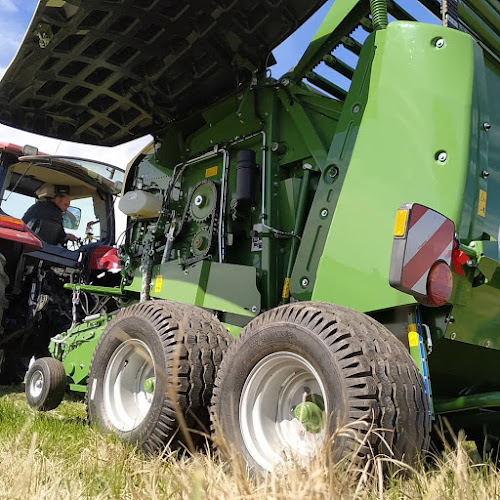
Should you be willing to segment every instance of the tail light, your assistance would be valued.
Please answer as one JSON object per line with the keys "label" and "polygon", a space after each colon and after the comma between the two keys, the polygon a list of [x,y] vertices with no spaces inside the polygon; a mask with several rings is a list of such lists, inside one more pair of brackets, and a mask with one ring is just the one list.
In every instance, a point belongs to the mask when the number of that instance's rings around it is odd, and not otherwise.
{"label": "tail light", "polygon": [[451,270],[448,264],[442,261],[436,261],[430,269],[427,281],[427,293],[429,301],[435,306],[440,306],[446,304],[450,299],[453,287],[453,279]]}
{"label": "tail light", "polygon": [[455,230],[454,223],[443,215],[422,205],[414,203],[407,203],[399,208],[396,219],[390,269],[389,281],[391,286],[405,293],[412,295],[421,303],[431,306],[440,306],[445,304],[450,300],[453,284],[451,269],[452,251],[454,246]]}

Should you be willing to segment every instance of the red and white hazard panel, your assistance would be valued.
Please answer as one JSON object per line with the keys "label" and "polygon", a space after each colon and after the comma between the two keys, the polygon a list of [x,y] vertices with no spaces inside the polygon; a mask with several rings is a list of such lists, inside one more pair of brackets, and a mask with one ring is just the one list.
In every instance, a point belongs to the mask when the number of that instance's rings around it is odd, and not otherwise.
{"label": "red and white hazard panel", "polygon": [[427,207],[414,203],[408,203],[399,208],[396,218],[389,281],[391,286],[403,292],[408,293],[423,301],[429,305],[442,305],[448,301],[452,288],[452,276],[450,268],[455,235],[454,223],[443,215]]}

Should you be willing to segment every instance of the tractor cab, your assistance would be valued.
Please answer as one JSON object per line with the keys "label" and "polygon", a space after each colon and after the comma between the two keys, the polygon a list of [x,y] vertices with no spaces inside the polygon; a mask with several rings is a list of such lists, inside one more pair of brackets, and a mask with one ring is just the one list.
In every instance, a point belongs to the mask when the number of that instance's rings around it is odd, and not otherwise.
{"label": "tractor cab", "polygon": [[[121,189],[124,173],[121,169],[108,164],[75,158],[39,154],[38,149],[30,146],[21,147],[10,144],[0,144],[0,269],[3,320],[1,325],[4,332],[0,337],[0,382],[14,382],[20,380],[26,367],[26,358],[46,352],[50,338],[67,328],[78,318],[99,310],[101,302],[87,297],[84,309],[75,307],[71,292],[64,289],[64,284],[79,282],[113,285],[118,277],[119,265],[115,247],[115,229],[114,204]],[[58,195],[70,199],[71,206],[60,208],[55,202]],[[66,242],[65,234],[74,235]]]}

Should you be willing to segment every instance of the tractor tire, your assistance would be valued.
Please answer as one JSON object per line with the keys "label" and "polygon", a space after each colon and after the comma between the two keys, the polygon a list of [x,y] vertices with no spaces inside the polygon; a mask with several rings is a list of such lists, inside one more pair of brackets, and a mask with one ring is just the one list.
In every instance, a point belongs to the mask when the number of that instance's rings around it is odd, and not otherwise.
{"label": "tractor tire", "polygon": [[368,316],[344,307],[321,303],[303,302],[279,307],[262,314],[247,325],[228,349],[217,375],[211,411],[212,431],[229,445],[218,446],[219,451],[227,449],[242,455],[248,467],[255,472],[269,471],[290,462],[306,465],[329,438],[334,437],[330,455],[335,462],[346,458],[353,462],[363,464],[373,456],[382,453],[411,463],[429,444],[431,423],[428,400],[422,378],[404,346],[384,327]]}
{"label": "tractor tire", "polygon": [[33,409],[39,411],[49,411],[57,408],[63,399],[67,384],[67,379],[65,370],[63,364],[58,360],[48,357],[37,359],[33,364],[27,373],[25,387],[25,392],[28,404]]}
{"label": "tractor tire", "polygon": [[0,253],[0,334],[3,333],[3,328],[2,324],[3,314],[8,307],[9,304],[6,298],[6,289],[10,282],[9,278],[5,271],[6,261],[4,255]]}
{"label": "tractor tire", "polygon": [[184,445],[191,449],[203,441],[203,433],[209,430],[209,409],[216,372],[231,337],[219,320],[203,309],[167,301],[148,301],[129,306],[121,310],[109,324],[103,333],[95,350],[89,373],[87,387],[87,413],[89,421],[105,432],[114,434],[124,441],[141,446],[147,453],[158,453],[168,446],[172,448]]}

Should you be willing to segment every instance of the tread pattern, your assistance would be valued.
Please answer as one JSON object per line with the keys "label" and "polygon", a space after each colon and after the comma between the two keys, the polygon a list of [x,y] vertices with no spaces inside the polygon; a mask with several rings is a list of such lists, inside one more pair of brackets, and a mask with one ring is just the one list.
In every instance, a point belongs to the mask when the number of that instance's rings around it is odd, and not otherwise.
{"label": "tread pattern", "polygon": [[4,329],[2,325],[2,320],[4,311],[8,308],[9,303],[6,297],[6,289],[11,281],[5,271],[6,260],[3,254],[0,253],[0,335]]}
{"label": "tread pattern", "polygon": [[[208,404],[211,398],[217,368],[229,344],[231,337],[220,321],[214,316],[201,308],[168,301],[151,300],[146,302],[134,304],[121,310],[110,323],[103,334],[95,351],[90,370],[95,361],[95,357],[99,355],[99,345],[117,322],[124,318],[139,317],[149,322],[155,329],[162,344],[168,372],[164,374],[167,383],[175,376],[176,380],[174,391],[168,390],[163,401],[162,409],[154,429],[142,442],[143,450],[154,453],[162,449],[175,437],[174,445],[184,444],[189,446],[189,440],[178,430],[179,424],[185,423],[188,429],[195,428],[202,431],[207,431],[209,423]],[[202,439],[200,434],[190,433],[190,439],[195,444]],[[91,422],[93,418],[87,401],[87,412]],[[170,397],[175,393],[175,401]]]}
{"label": "tread pattern", "polygon": [[[59,360],[49,357],[46,357],[37,359],[30,369],[27,375],[25,391],[28,402],[31,407],[39,411],[49,411],[57,408],[63,399],[67,384],[67,379],[65,370],[63,365]],[[44,377],[44,386],[39,398],[33,399],[29,391],[30,379],[34,372],[38,370],[42,372]]]}
{"label": "tread pattern", "polygon": [[[386,328],[365,314],[340,306],[325,303],[309,302],[300,302],[279,307],[262,314],[247,325],[230,347],[222,363],[216,379],[211,414],[213,431],[218,425],[217,420],[218,402],[224,378],[235,376],[227,371],[232,357],[242,344],[256,336],[262,328],[272,323],[300,325],[319,337],[332,355],[341,372],[348,396],[348,424],[366,438],[366,444],[361,447],[352,440],[350,448],[358,453],[356,460],[365,461],[367,457],[380,453],[393,455],[397,459],[412,462],[419,451],[427,450],[429,445],[431,424],[428,400],[425,391],[422,378],[409,354],[401,342]],[[368,433],[367,421],[372,422],[377,432]],[[391,445],[391,451],[386,448],[385,441]]]}

